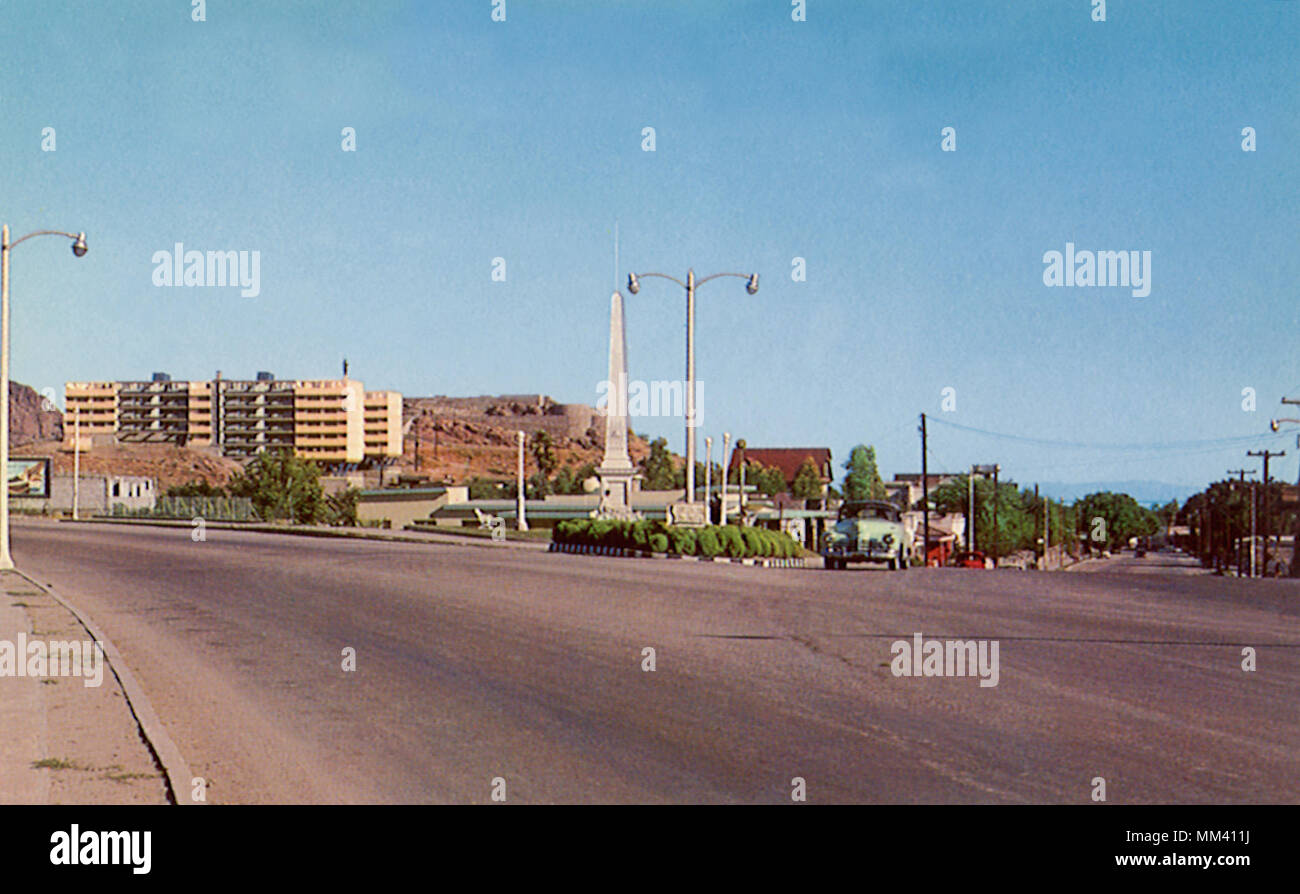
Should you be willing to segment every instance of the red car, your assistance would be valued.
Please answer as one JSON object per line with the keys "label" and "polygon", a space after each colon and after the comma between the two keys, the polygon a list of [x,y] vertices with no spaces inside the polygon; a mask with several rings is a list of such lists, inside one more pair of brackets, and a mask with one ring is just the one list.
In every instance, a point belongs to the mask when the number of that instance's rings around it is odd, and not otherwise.
{"label": "red car", "polygon": [[967,551],[958,553],[954,556],[953,563],[954,567],[983,569],[987,568],[985,555],[979,551]]}

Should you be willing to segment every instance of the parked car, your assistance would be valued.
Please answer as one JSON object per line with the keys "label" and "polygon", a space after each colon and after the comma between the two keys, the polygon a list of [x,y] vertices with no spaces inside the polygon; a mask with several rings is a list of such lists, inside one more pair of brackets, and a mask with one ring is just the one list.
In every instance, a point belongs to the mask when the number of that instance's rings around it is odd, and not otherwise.
{"label": "parked car", "polygon": [[905,570],[911,550],[911,539],[902,523],[898,508],[890,502],[869,500],[865,501],[847,501],[840,506],[835,525],[824,536],[821,551],[827,570],[844,570],[849,562],[871,562],[884,563],[891,570]]}
{"label": "parked car", "polygon": [[985,569],[988,567],[987,558],[981,551],[964,551],[956,554],[953,558],[953,567]]}

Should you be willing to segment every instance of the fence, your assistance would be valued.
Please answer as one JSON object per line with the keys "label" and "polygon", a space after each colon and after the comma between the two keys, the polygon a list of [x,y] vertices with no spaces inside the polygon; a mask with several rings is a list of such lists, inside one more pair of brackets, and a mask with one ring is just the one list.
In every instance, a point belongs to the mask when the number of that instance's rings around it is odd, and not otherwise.
{"label": "fence", "polygon": [[255,522],[260,520],[250,499],[242,497],[159,497],[153,509],[128,510],[120,503],[112,505],[112,517],[161,518],[190,520],[197,517],[210,521]]}

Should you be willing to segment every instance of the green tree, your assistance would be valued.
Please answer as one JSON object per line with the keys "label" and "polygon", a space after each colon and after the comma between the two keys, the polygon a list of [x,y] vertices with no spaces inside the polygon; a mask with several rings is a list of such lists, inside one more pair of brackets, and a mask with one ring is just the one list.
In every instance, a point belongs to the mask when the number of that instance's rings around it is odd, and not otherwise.
{"label": "green tree", "polygon": [[167,489],[165,496],[172,497],[193,497],[216,498],[227,496],[225,489],[220,487],[214,487],[202,478],[193,480],[182,485],[175,485]]}
{"label": "green tree", "polygon": [[1118,549],[1127,543],[1130,538],[1148,536],[1157,533],[1161,524],[1156,513],[1140,505],[1130,495],[1107,492],[1099,492],[1087,496],[1076,503],[1080,536],[1099,548]]}
{"label": "green tree", "polygon": [[468,483],[468,495],[471,500],[492,499],[506,499],[515,497],[514,482],[503,482],[478,476],[474,476]]}
{"label": "green tree", "polygon": [[844,464],[846,471],[844,482],[844,494],[846,500],[885,499],[887,492],[878,470],[874,447],[860,444],[853,448],[849,458]]}
{"label": "green tree", "polygon": [[324,512],[323,492],[319,480],[320,472],[319,467],[290,450],[262,451],[240,472],[231,479],[229,489],[232,496],[246,497],[251,500],[259,516],[266,520],[287,519],[300,523],[311,523],[321,518]]}
{"label": "green tree", "polygon": [[790,489],[791,494],[794,498],[803,500],[818,499],[822,496],[822,484],[820,475],[811,457],[807,457],[798,469]]}
{"label": "green tree", "polygon": [[553,492],[552,485],[549,479],[544,476],[539,470],[529,477],[525,482],[525,494],[528,499],[541,499]]}
{"label": "green tree", "polygon": [[[992,480],[980,477],[975,480],[975,507],[974,528],[976,548],[989,554],[1001,556],[1020,550],[1035,550],[1039,548],[1038,539],[1042,536],[1043,510],[1045,502],[1053,508],[1051,543],[1056,544],[1071,542],[1074,526],[1072,509],[1057,506],[1027,490],[1022,491],[1013,482],[999,482],[996,497],[996,530],[994,526],[994,488]],[[939,512],[969,515],[970,477],[963,475],[930,491],[931,506]]]}
{"label": "green tree", "polygon": [[779,469],[772,467],[766,467],[756,462],[751,462],[747,465],[746,478],[747,483],[753,483],[757,490],[769,497],[774,497],[788,490],[788,485]]}
{"label": "green tree", "polygon": [[568,465],[560,468],[553,481],[554,491],[559,494],[568,494],[575,493],[575,481],[573,471]]}
{"label": "green tree", "polygon": [[553,441],[549,433],[544,430],[540,430],[533,435],[531,440],[530,451],[539,472],[545,479],[549,479],[558,466],[558,460],[555,453]]}
{"label": "green tree", "polygon": [[358,522],[357,506],[361,490],[350,487],[345,490],[325,498],[324,503],[322,521],[332,526],[356,526]]}
{"label": "green tree", "polygon": [[644,478],[643,487],[647,490],[665,491],[674,489],[675,471],[671,456],[668,451],[666,439],[661,437],[651,442],[649,455],[640,462],[641,467]]}
{"label": "green tree", "polygon": [[591,478],[596,476],[596,464],[589,462],[582,465],[575,474],[575,487],[572,493],[579,494],[584,493],[584,482]]}

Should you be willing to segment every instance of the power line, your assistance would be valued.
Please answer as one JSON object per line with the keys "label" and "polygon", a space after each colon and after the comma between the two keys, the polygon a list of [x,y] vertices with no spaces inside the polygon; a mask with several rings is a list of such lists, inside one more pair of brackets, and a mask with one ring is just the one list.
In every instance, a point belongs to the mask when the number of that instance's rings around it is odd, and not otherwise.
{"label": "power line", "polygon": [[935,417],[930,417],[932,421],[959,430],[1000,439],[1045,446],[1092,450],[1150,451],[1211,448],[1215,450],[1274,440],[1281,437],[1283,433],[1263,435],[1246,435],[1227,438],[1179,441],[1122,444],[1116,443],[1083,442],[1047,439],[992,431],[952,422]]}

